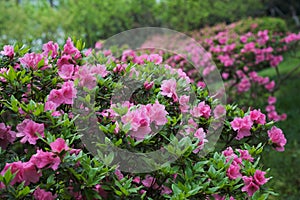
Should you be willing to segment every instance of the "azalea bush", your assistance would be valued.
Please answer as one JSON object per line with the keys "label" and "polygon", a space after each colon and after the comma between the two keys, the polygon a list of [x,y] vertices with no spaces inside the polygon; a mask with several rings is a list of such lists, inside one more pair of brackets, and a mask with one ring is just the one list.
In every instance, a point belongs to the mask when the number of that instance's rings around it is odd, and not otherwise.
{"label": "azalea bush", "polygon": [[[86,50],[82,41],[73,41],[69,38],[63,46],[51,41],[43,45],[41,52],[32,52],[29,47],[19,44],[4,46],[0,56],[0,117],[0,195],[1,199],[175,199],[267,199],[269,195],[276,195],[267,184],[269,180],[268,171],[260,162],[260,155],[265,148],[271,148],[275,151],[283,151],[287,141],[282,131],[258,109],[250,108],[245,111],[234,104],[224,104],[210,95],[204,84],[200,87],[196,85],[195,77],[189,77],[186,72],[163,63],[163,57],[158,54],[133,55],[131,60],[113,57],[109,51],[94,51]],[[125,149],[132,153],[149,153],[158,151],[162,159],[172,160],[156,167],[152,161],[127,157],[110,147]],[[153,166],[153,170],[142,171],[149,168]],[[221,132],[216,137],[217,129]]]}

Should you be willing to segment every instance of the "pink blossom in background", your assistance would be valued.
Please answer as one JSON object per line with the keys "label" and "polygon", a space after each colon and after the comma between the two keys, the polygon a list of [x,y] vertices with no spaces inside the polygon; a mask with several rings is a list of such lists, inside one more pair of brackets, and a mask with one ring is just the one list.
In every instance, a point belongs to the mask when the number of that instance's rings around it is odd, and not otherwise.
{"label": "pink blossom in background", "polygon": [[253,195],[259,188],[259,186],[258,185],[254,183],[254,181],[252,177],[243,176],[244,186],[241,190],[244,192],[247,192],[248,196],[253,196]]}
{"label": "pink blossom in background", "polygon": [[14,140],[15,142],[16,136],[16,132],[12,131],[11,132],[11,128],[10,126],[6,126],[4,123],[0,123],[0,146],[2,149],[6,149],[9,143],[13,144]]}
{"label": "pink blossom in background", "polygon": [[269,131],[268,129],[268,135],[272,143],[276,146],[275,148],[276,150],[282,152],[280,151],[284,151],[284,146],[286,145],[287,141],[281,129],[276,127],[277,126],[273,126]]}
{"label": "pink blossom in background", "polygon": [[[9,71],[9,69],[5,68],[0,68],[0,74],[6,75],[5,74],[7,75]],[[5,78],[1,76],[0,77],[0,81],[5,82],[7,82],[6,78]]]}
{"label": "pink blossom in background", "polygon": [[102,198],[107,199],[108,193],[102,188],[100,184],[97,184],[95,187],[95,189]]}
{"label": "pink blossom in background", "polygon": [[265,178],[265,176],[266,172],[260,170],[256,170],[253,177],[256,184],[260,186],[263,185],[268,182],[269,178]]}
{"label": "pink blossom in background", "polygon": [[214,115],[214,116],[216,119],[220,117],[225,115],[226,114],[226,110],[224,106],[220,105],[217,105],[213,111]]}
{"label": "pink blossom in background", "polygon": [[263,125],[266,123],[266,118],[265,114],[261,113],[261,111],[259,110],[255,110],[257,109],[250,111],[250,117],[252,121],[257,123]]}
{"label": "pink blossom in background", "polygon": [[271,105],[275,104],[277,99],[275,98],[277,97],[269,96],[268,99],[268,104]]}
{"label": "pink blossom in background", "polygon": [[271,62],[270,60],[270,65],[273,67],[277,67],[283,60],[283,56],[281,55],[277,56],[273,56]]}
{"label": "pink blossom in background", "polygon": [[75,59],[77,59],[81,58],[81,54],[79,50],[75,47],[70,37],[67,40],[65,45],[64,46],[63,54],[69,55],[73,55]]}
{"label": "pink blossom in background", "polygon": [[242,48],[241,53],[254,52],[255,50],[255,43],[254,42],[250,42],[250,43],[245,44],[243,50]]}
{"label": "pink blossom in background", "polygon": [[241,140],[243,138],[251,135],[251,134],[250,130],[253,124],[252,120],[251,120],[250,116],[246,116],[243,118],[236,118],[230,123],[233,130],[237,131],[238,133],[236,137],[237,140]]}
{"label": "pink blossom in background", "polygon": [[10,45],[6,45],[3,47],[3,51],[0,52],[1,54],[7,56],[12,59],[14,56],[14,47]]}
{"label": "pink blossom in background", "polygon": [[273,90],[275,86],[275,81],[274,80],[265,85],[265,88],[269,91],[273,91]]}
{"label": "pink blossom in background", "polygon": [[39,62],[43,59],[43,55],[42,54],[32,53],[26,53],[23,57],[19,59],[21,64],[25,67],[28,68],[32,69],[33,70],[38,70],[38,66]]}
{"label": "pink blossom in background", "polygon": [[43,138],[44,136],[44,124],[40,124],[33,121],[29,119],[25,119],[21,124],[17,125],[18,134],[17,132],[16,136],[18,137],[22,137],[21,141],[19,142],[24,143],[28,141],[31,144],[35,145],[37,140],[39,139],[37,134],[36,133],[40,134]]}
{"label": "pink blossom in background", "polygon": [[246,78],[242,78],[242,79],[239,84],[238,83],[237,89],[239,93],[246,92],[251,88],[251,84],[248,78],[244,77]]}
{"label": "pink blossom in background", "polygon": [[43,189],[40,189],[38,186],[37,190],[36,188],[33,194],[33,198],[34,196],[35,200],[55,200],[57,196],[58,195],[52,195],[52,193]]}
{"label": "pink blossom in background", "polygon": [[175,102],[178,101],[178,97],[176,91],[176,81],[175,79],[171,79],[169,80],[165,80],[162,82],[161,89],[162,92],[160,93],[164,96],[166,96],[170,98],[174,98],[173,99]]}
{"label": "pink blossom in background", "polygon": [[148,58],[147,59],[148,61],[153,62],[154,62],[154,64],[158,65],[162,63],[163,59],[162,56],[161,56],[157,54],[150,54]]}
{"label": "pink blossom in background", "polygon": [[234,179],[232,180],[242,177],[242,174],[240,172],[240,166],[236,164],[231,164],[227,170],[227,173],[226,173],[229,179]]}
{"label": "pink blossom in background", "polygon": [[37,150],[37,153],[33,155],[32,156],[29,161],[30,162],[34,164],[37,168],[41,169],[46,167],[47,168],[52,168],[54,171],[57,170],[60,163],[60,159],[58,156],[51,152],[45,152],[42,150]]}
{"label": "pink blossom in background", "polygon": [[56,58],[58,54],[58,51],[59,47],[57,43],[53,43],[53,41],[49,41],[49,42],[45,44],[44,43],[42,48],[43,52],[43,55],[47,57],[51,51],[50,57],[51,56],[52,58]]}
{"label": "pink blossom in background", "polygon": [[189,111],[189,107],[188,103],[189,103],[190,96],[184,95],[179,98],[179,102],[180,106],[179,107],[182,113],[187,113]]}
{"label": "pink blossom in background", "polygon": [[207,119],[209,118],[211,113],[211,109],[209,105],[205,104],[205,102],[203,101],[201,102],[197,105],[197,106],[192,109],[190,113],[191,113],[193,117],[203,117]]}
{"label": "pink blossom in background", "polygon": [[94,73],[101,76],[103,78],[107,76],[109,72],[107,70],[105,65],[103,65],[97,64],[96,66],[92,66],[91,69],[91,73]]}
{"label": "pink blossom in background", "polygon": [[99,41],[95,43],[95,48],[97,49],[101,49],[103,45],[102,42]]}
{"label": "pink blossom in background", "polygon": [[84,65],[79,68],[78,72],[75,73],[74,78],[79,80],[79,86],[83,87],[87,87],[89,89],[93,89],[95,86],[96,88],[97,80],[95,76],[95,73],[92,73],[90,68],[88,66]]}
{"label": "pink blossom in background", "polygon": [[63,151],[68,151],[69,149],[69,148],[66,143],[64,139],[60,138],[57,138],[54,142],[50,143],[50,145],[52,152],[59,153],[61,153]]}
{"label": "pink blossom in background", "polygon": [[145,81],[144,84],[144,88],[147,90],[149,90],[153,87],[154,83],[152,80],[150,83],[147,81]]}
{"label": "pink blossom in background", "polygon": [[72,77],[74,72],[74,65],[72,64],[63,64],[58,70],[58,74],[61,78],[65,80],[69,80],[73,78]]}
{"label": "pink blossom in background", "polygon": [[269,39],[268,32],[268,30],[263,30],[265,31],[259,31],[257,35],[258,35],[259,39],[258,37],[257,41],[261,46],[266,44]]}

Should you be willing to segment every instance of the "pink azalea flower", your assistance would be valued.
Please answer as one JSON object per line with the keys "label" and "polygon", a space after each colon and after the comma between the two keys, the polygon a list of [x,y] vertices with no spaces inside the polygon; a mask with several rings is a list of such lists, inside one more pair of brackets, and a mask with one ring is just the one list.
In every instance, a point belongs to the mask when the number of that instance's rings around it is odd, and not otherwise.
{"label": "pink azalea flower", "polygon": [[162,187],[161,191],[161,195],[167,194],[171,194],[173,192],[172,189],[169,188],[169,187],[162,185],[161,189]]}
{"label": "pink azalea flower", "polygon": [[253,196],[253,195],[259,188],[259,186],[253,182],[253,178],[252,177],[248,177],[244,176],[243,179],[245,186],[241,189],[243,192],[247,192],[248,194],[248,196]]}
{"label": "pink azalea flower", "polygon": [[268,104],[271,105],[275,104],[277,99],[275,98],[277,97],[269,96],[268,99]]}
{"label": "pink azalea flower", "polygon": [[230,180],[231,179],[236,179],[243,176],[242,175],[240,172],[240,166],[235,164],[231,164],[227,170],[227,173],[226,173]]}
{"label": "pink azalea flower", "polygon": [[6,149],[9,143],[13,144],[14,140],[15,142],[16,137],[16,133],[13,131],[11,131],[11,127],[10,126],[6,126],[4,123],[0,123],[0,146],[2,149]]}
{"label": "pink azalea flower", "polygon": [[44,137],[44,124],[40,124],[28,119],[25,119],[21,124],[17,125],[17,128],[18,132],[16,136],[19,137],[23,137],[20,142],[23,143],[27,142],[27,141],[31,144],[35,145],[37,140],[38,140],[38,136],[37,133]]}
{"label": "pink azalea flower", "polygon": [[218,118],[225,115],[226,114],[226,110],[224,106],[220,105],[217,105],[213,111],[215,119],[216,118]]}
{"label": "pink azalea flower", "polygon": [[34,191],[33,195],[36,200],[55,200],[57,196],[58,195],[52,195],[52,193],[48,191],[48,192],[43,189],[40,189],[39,187]]}
{"label": "pink azalea flower", "polygon": [[73,58],[72,60],[72,56],[68,55],[62,55],[57,61],[57,65],[59,68],[66,64],[70,64],[74,63]]}
{"label": "pink azalea flower", "polygon": [[256,170],[253,177],[254,177],[254,180],[256,184],[260,186],[263,185],[268,182],[269,178],[265,178],[265,176],[266,172],[260,170]]}
{"label": "pink azalea flower", "polygon": [[248,150],[243,150],[239,149],[238,151],[239,151],[241,159],[246,160],[250,160],[248,161],[253,162],[254,158],[249,154]]}
{"label": "pink azalea flower", "polygon": [[157,65],[161,64],[163,59],[161,58],[163,57],[157,54],[150,54],[147,60],[151,62],[155,62],[153,63]]}
{"label": "pink azalea flower", "polygon": [[57,108],[60,105],[64,102],[64,98],[62,90],[52,89],[54,90],[51,90],[48,98],[48,102],[52,102],[56,104]]}
{"label": "pink azalea flower", "polygon": [[184,95],[179,98],[179,102],[180,106],[179,107],[182,113],[187,113],[189,111],[189,107],[188,103],[189,103],[190,96]]}
{"label": "pink azalea flower", "polygon": [[59,105],[60,104],[57,104],[52,101],[47,101],[45,104],[44,111],[55,111]]}
{"label": "pink azalea flower", "polygon": [[69,148],[65,142],[65,140],[61,138],[57,138],[54,142],[50,143],[50,145],[52,152],[59,153],[61,153],[64,149],[64,151],[68,151]]}
{"label": "pink azalea flower", "polygon": [[169,80],[165,80],[162,82],[161,89],[162,92],[160,93],[164,96],[166,96],[170,98],[174,98],[173,99],[175,102],[178,101],[178,97],[176,91],[176,81],[175,79],[171,79]]}
{"label": "pink azalea flower", "polygon": [[145,187],[149,188],[155,184],[156,180],[155,178],[149,175],[147,175],[143,181],[142,179],[142,183]]}
{"label": "pink azalea flower", "polygon": [[25,185],[29,185],[31,183],[37,183],[42,175],[41,173],[38,173],[35,167],[31,162],[27,162],[23,163],[20,161],[16,161],[18,162],[10,163],[6,163],[5,167],[4,168],[1,172],[1,175],[4,175],[7,170],[10,169],[11,171],[11,173],[16,173],[15,177],[14,178],[11,183],[11,185],[14,185],[16,183],[20,183],[24,181],[25,181]]}
{"label": "pink azalea flower", "polygon": [[149,83],[150,82],[146,81],[144,83],[144,88],[147,90],[149,90],[153,87],[154,83],[153,81]]}
{"label": "pink azalea flower", "polygon": [[67,80],[71,79],[73,75],[74,71],[74,65],[72,64],[63,64],[58,70],[58,74],[62,79]]}
{"label": "pink azalea flower", "polygon": [[23,57],[19,59],[21,64],[25,66],[27,68],[29,68],[33,70],[38,70],[38,66],[39,62],[43,59],[43,55],[41,54],[32,53],[28,53],[23,56]]}
{"label": "pink azalea flower", "polygon": [[205,141],[206,142],[207,142],[206,138],[205,140],[206,134],[203,129],[204,128],[200,128],[194,133],[194,137],[198,139],[199,141],[198,145],[197,143],[197,147],[194,151],[193,149],[193,153],[197,153],[201,150],[203,149]]}
{"label": "pink azalea flower", "polygon": [[97,74],[104,78],[105,77],[107,76],[109,72],[107,70],[105,65],[103,65],[97,64],[97,65],[92,67],[91,69],[91,73]]}
{"label": "pink azalea flower", "polygon": [[193,117],[203,117],[207,119],[210,117],[211,110],[209,105],[205,104],[205,102],[203,101],[201,102],[197,105],[197,106],[192,109],[190,113],[191,113]]}
{"label": "pink azalea flower", "polygon": [[236,118],[230,123],[233,130],[237,131],[238,133],[236,137],[237,140],[241,140],[243,138],[251,135],[251,134],[250,130],[253,124],[252,120],[251,120],[250,116],[246,116],[243,118]]}
{"label": "pink azalea flower", "polygon": [[251,87],[251,82],[247,79],[249,78],[244,77],[240,82],[237,87],[238,87],[238,92],[240,93],[248,91]]}
{"label": "pink azalea flower", "polygon": [[273,90],[275,86],[275,81],[274,80],[265,85],[265,88],[269,91],[273,91]]}
{"label": "pink azalea flower", "polygon": [[150,111],[149,115],[150,115],[151,122],[155,122],[156,125],[163,125],[167,123],[168,121],[166,117],[166,115],[169,113],[165,110],[165,106],[161,104],[157,101],[156,100],[155,104],[152,105]]}
{"label": "pink azalea flower", "polygon": [[43,43],[42,51],[43,49],[43,54],[44,56],[48,56],[51,51],[50,57],[51,56],[52,58],[56,58],[58,54],[58,49],[59,47],[57,43],[53,43],[53,41],[49,41],[48,43],[44,44]]}
{"label": "pink azalea flower", "polygon": [[36,167],[40,169],[45,168],[52,168],[54,171],[57,170],[60,163],[60,158],[55,154],[51,152],[45,152],[42,150],[37,150],[37,153],[33,155],[32,156],[29,161],[29,162],[33,163]]}
{"label": "pink azalea flower", "polygon": [[271,141],[276,147],[275,149],[278,151],[284,151],[284,146],[286,145],[287,141],[281,129],[280,129],[275,126],[274,126],[270,129],[272,130],[268,130],[268,135]]}
{"label": "pink azalea flower", "polygon": [[77,91],[74,86],[74,82],[70,81],[66,82],[65,81],[63,85],[62,86],[61,91],[63,98],[63,103],[66,104],[72,105],[75,97],[76,97]]}
{"label": "pink azalea flower", "polygon": [[3,51],[0,52],[2,54],[6,56],[7,56],[12,59],[14,56],[14,47],[10,45],[6,45],[3,47]]}
{"label": "pink azalea flower", "polygon": [[81,56],[80,52],[74,45],[70,37],[67,40],[65,45],[64,46],[63,54],[69,55],[73,55],[75,59],[77,59],[81,58]]}
{"label": "pink azalea flower", "polygon": [[251,120],[259,124],[260,124],[264,125],[266,122],[266,117],[263,113],[262,114],[260,110],[256,110],[256,109],[252,111],[250,111],[250,116]]}
{"label": "pink azalea flower", "polygon": [[87,87],[89,89],[93,89],[97,84],[97,80],[95,76],[95,73],[92,73],[90,68],[86,66],[81,66],[78,71],[78,72],[75,73],[74,78],[78,79],[79,81],[79,86],[83,87]]}

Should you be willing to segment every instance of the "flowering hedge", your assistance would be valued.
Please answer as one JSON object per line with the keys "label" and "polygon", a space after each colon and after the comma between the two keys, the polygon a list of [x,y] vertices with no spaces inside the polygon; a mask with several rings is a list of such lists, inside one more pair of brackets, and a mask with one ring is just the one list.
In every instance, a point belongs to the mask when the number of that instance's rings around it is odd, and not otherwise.
{"label": "flowering hedge", "polygon": [[[0,56],[0,105],[1,109],[0,128],[0,175],[0,195],[1,199],[146,199],[265,199],[274,194],[267,184],[270,178],[267,174],[268,170],[262,167],[259,156],[265,147],[283,152],[286,140],[281,130],[275,126],[273,121],[268,122],[265,115],[257,109],[251,108],[245,112],[236,105],[222,105],[217,100],[210,96],[205,86],[197,87],[194,80],[183,71],[167,65],[162,65],[163,57],[157,54],[133,55],[132,60],[138,59],[140,63],[119,59],[113,59],[108,51],[85,51],[82,41],[73,41],[69,38],[63,47],[51,41],[43,45],[42,52],[30,52],[30,48],[20,44],[4,46]],[[105,147],[107,140],[116,147],[136,152],[145,153],[160,150],[176,157],[173,162],[168,162],[156,170],[147,172],[137,172],[123,171],[121,163],[140,168],[150,164],[142,161],[130,163],[130,158],[121,156],[112,151],[102,150],[101,145]],[[209,127],[214,122],[219,122],[223,128],[215,149],[205,152],[215,131]],[[133,86],[138,85],[127,101],[122,99],[122,91],[126,89],[124,80],[128,77],[134,81]],[[83,130],[92,127],[101,130],[106,136],[102,141],[97,139],[94,129],[86,134]],[[100,147],[96,153],[89,150],[95,140]],[[96,112],[96,121],[90,120],[88,112]],[[89,143],[81,142],[90,137]],[[219,120],[226,116],[226,120]],[[276,101],[271,98],[270,102]]]}

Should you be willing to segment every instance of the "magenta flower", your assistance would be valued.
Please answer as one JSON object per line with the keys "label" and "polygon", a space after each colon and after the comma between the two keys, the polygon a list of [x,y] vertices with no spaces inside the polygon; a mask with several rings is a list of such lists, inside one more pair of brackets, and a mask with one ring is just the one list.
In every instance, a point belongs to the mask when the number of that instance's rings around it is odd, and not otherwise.
{"label": "magenta flower", "polygon": [[148,81],[145,81],[143,85],[144,85],[145,90],[149,90],[153,87],[154,83],[153,81],[149,83]]}
{"label": "magenta flower", "polygon": [[65,140],[61,138],[57,138],[54,142],[50,143],[50,145],[52,152],[59,153],[61,153],[64,149],[64,151],[68,151],[69,148],[65,142]]}
{"label": "magenta flower", "polygon": [[241,179],[243,179],[245,185],[244,186],[241,190],[244,192],[247,192],[248,194],[248,196],[253,196],[253,195],[259,188],[259,186],[253,182],[253,178],[251,177],[247,177],[245,176]]}
{"label": "magenta flower", "polygon": [[268,99],[268,104],[271,105],[275,104],[277,99],[275,98],[277,97],[269,96]]}
{"label": "magenta flower", "polygon": [[243,138],[251,135],[251,134],[250,130],[253,124],[252,120],[251,120],[250,116],[246,116],[243,118],[236,118],[230,123],[233,130],[237,131],[238,133],[236,137],[237,140],[241,140]]}
{"label": "magenta flower", "polygon": [[57,106],[55,107],[57,107],[63,103],[64,101],[64,97],[62,91],[63,90],[52,89],[54,90],[51,90],[48,98],[48,102],[52,102],[56,104]]}
{"label": "magenta flower", "polygon": [[275,149],[278,151],[284,151],[284,147],[287,142],[287,141],[281,129],[280,129],[275,126],[274,126],[270,129],[272,130],[268,130],[268,135],[271,141],[276,147]]}
{"label": "magenta flower", "polygon": [[48,101],[45,103],[44,110],[45,111],[55,111],[56,109],[59,105],[60,104],[57,104],[52,101]]}
{"label": "magenta flower", "polygon": [[63,103],[66,104],[72,105],[75,97],[76,97],[77,91],[74,86],[74,82],[70,81],[66,82],[65,81],[63,85],[62,86],[61,91],[63,99]]}
{"label": "magenta flower", "polygon": [[260,186],[263,185],[268,182],[269,178],[265,178],[265,176],[266,172],[260,170],[256,170],[253,177],[254,177],[254,180],[256,184]]}
{"label": "magenta flower", "polygon": [[236,179],[243,176],[242,175],[240,172],[240,166],[236,164],[231,164],[227,170],[227,173],[226,173],[230,180],[231,179]]}
{"label": "magenta flower", "polygon": [[142,179],[142,183],[145,187],[149,188],[153,186],[154,186],[154,185],[156,181],[157,180],[153,177],[149,175],[147,175],[143,181]]}
{"label": "magenta flower", "polygon": [[248,161],[253,162],[254,158],[249,154],[248,150],[242,150],[240,149],[238,150],[240,154],[240,158],[244,160],[250,160]]}
{"label": "magenta flower", "polygon": [[29,161],[29,162],[33,163],[36,167],[40,169],[45,168],[52,168],[54,171],[57,170],[60,163],[60,158],[55,154],[51,152],[45,152],[42,150],[37,150],[37,153],[32,156]]}
{"label": "magenta flower", "polygon": [[205,141],[206,142],[207,142],[206,138],[205,140],[206,134],[203,129],[204,128],[200,128],[194,133],[194,137],[198,139],[199,141],[197,145],[197,147],[194,151],[193,149],[193,153],[197,153],[201,150],[203,149]]}
{"label": "magenta flower", "polygon": [[70,37],[67,40],[65,45],[64,46],[63,54],[69,55],[73,55],[75,59],[77,59],[81,58],[81,56],[80,52],[74,45]]}
{"label": "magenta flower", "polygon": [[11,131],[11,127],[10,126],[6,126],[4,123],[0,123],[0,146],[2,149],[6,149],[9,143],[13,144],[13,143],[16,138],[16,133],[13,131]]}
{"label": "magenta flower", "polygon": [[63,66],[65,64],[70,64],[74,63],[74,62],[71,56],[69,55],[62,55],[57,61],[57,65],[59,68]]}
{"label": "magenta flower", "polygon": [[250,111],[250,116],[251,120],[259,124],[264,125],[266,122],[266,117],[263,113],[262,114],[260,110],[256,110],[256,109],[252,111]]}
{"label": "magenta flower", "polygon": [[37,140],[38,140],[38,136],[37,133],[43,137],[44,137],[44,124],[40,124],[28,119],[25,119],[21,124],[17,125],[17,128],[18,132],[16,136],[19,137],[23,137],[20,142],[23,143],[27,142],[27,141],[31,144],[35,145]]}
{"label": "magenta flower", "polygon": [[12,59],[14,56],[14,47],[10,45],[6,45],[3,47],[3,51],[0,52],[2,54],[6,56],[7,56]]}
{"label": "magenta flower", "polygon": [[49,54],[50,53],[51,53],[50,55],[52,58],[56,58],[58,54],[58,49],[59,47],[57,43],[53,43],[53,41],[49,41],[48,43],[44,44],[43,43],[42,51],[43,49],[43,54],[44,56],[48,56]]}
{"label": "magenta flower", "polygon": [[55,200],[57,196],[58,195],[52,195],[52,193],[48,191],[48,192],[43,189],[40,189],[38,186],[37,190],[36,188],[33,194],[33,197],[37,200]]}
{"label": "magenta flower", "polygon": [[220,105],[217,105],[213,111],[215,119],[216,118],[218,118],[225,115],[226,114],[226,110],[224,106]]}
{"label": "magenta flower", "polygon": [[198,118],[199,117],[203,117],[207,119],[209,118],[211,113],[211,109],[209,105],[205,104],[205,102],[203,101],[201,102],[197,105],[197,106],[192,109],[190,113],[193,114],[191,115]]}
{"label": "magenta flower", "polygon": [[19,59],[21,64],[25,66],[27,68],[29,68],[33,70],[38,70],[38,66],[39,62],[43,59],[43,55],[41,54],[32,53],[28,53],[23,56],[23,57]]}
{"label": "magenta flower", "polygon": [[165,80],[162,82],[161,89],[162,92],[160,93],[164,96],[166,96],[170,98],[174,98],[173,99],[175,102],[178,101],[178,97],[176,91],[176,81],[175,79],[171,79],[169,80]]}

